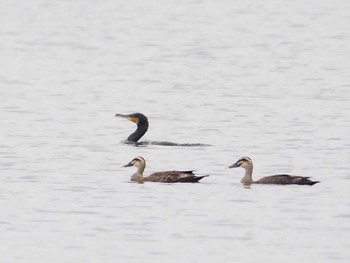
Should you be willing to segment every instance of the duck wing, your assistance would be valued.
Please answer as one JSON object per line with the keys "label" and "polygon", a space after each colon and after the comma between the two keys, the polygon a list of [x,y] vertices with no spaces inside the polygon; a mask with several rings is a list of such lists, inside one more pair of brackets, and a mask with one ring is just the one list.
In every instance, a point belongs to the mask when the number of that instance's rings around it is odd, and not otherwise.
{"label": "duck wing", "polygon": [[180,182],[182,183],[189,182],[191,183],[196,182],[207,176],[195,176],[192,169],[189,171],[166,171],[154,173],[146,177],[145,176],[145,181],[154,182],[172,183],[176,183]]}
{"label": "duck wing", "polygon": [[319,183],[319,181],[313,181],[308,178],[310,177],[296,176],[291,176],[292,178],[293,184],[304,185],[313,185],[317,183]]}
{"label": "duck wing", "polygon": [[289,184],[306,185],[312,185],[318,183],[318,181],[312,181],[308,178],[310,177],[296,176],[294,176],[285,174],[281,174],[279,175],[267,176],[262,178],[257,181],[253,182],[259,184],[274,184],[285,185]]}

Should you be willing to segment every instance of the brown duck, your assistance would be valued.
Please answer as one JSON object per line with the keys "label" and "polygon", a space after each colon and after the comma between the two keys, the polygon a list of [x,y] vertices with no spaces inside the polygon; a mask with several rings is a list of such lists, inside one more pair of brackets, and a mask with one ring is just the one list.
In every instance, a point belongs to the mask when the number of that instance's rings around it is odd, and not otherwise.
{"label": "brown duck", "polygon": [[173,183],[195,183],[209,175],[199,176],[195,176],[192,170],[190,171],[166,171],[154,173],[148,176],[142,176],[146,165],[146,160],[142,157],[139,156],[134,158],[134,159],[124,166],[125,167],[135,166],[137,168],[137,172],[131,176],[131,181],[140,182],[138,183],[148,182],[152,182]]}
{"label": "brown duck", "polygon": [[244,158],[240,158],[237,162],[230,166],[228,166],[228,168],[232,168],[241,167],[245,169],[245,174],[241,181],[244,185],[259,184],[268,184],[287,185],[291,184],[300,185],[313,185],[319,182],[320,181],[312,181],[307,177],[299,176],[295,176],[284,174],[268,176],[262,178],[256,181],[253,181],[252,176],[253,168],[253,164],[252,160],[248,157],[242,157]]}

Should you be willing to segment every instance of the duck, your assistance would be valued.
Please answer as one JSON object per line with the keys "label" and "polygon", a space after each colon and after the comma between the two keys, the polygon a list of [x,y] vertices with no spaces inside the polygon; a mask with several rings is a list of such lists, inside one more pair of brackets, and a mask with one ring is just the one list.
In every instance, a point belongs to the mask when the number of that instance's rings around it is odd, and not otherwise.
{"label": "duck", "polygon": [[142,176],[146,166],[146,162],[144,158],[140,156],[137,156],[127,164],[123,167],[128,167],[135,166],[138,171],[131,176],[131,181],[141,183],[146,182],[150,182],[173,183],[196,183],[203,178],[209,175],[197,176],[194,174],[194,170],[182,171],[177,171],[175,170],[171,171],[167,171],[157,172],[147,176]]}
{"label": "duck", "polygon": [[147,131],[149,127],[149,122],[147,117],[142,113],[138,112],[139,113],[125,114],[116,113],[115,116],[118,117],[122,118],[127,119],[137,125],[137,129],[131,134],[126,139],[125,143],[130,144],[135,144],[136,146],[149,145],[175,146],[181,146],[190,147],[195,146],[193,147],[200,146],[210,146],[209,144],[195,143],[178,143],[163,141],[145,141],[139,142],[140,139],[144,136]]}
{"label": "duck", "polygon": [[244,185],[248,186],[252,184],[264,184],[287,185],[313,185],[317,183],[319,183],[319,181],[310,181],[309,177],[289,175],[287,174],[281,174],[269,176],[264,177],[256,181],[253,181],[252,176],[253,168],[253,164],[252,160],[248,157],[243,157],[231,165],[227,167],[230,168],[234,168],[241,167],[245,169],[245,174],[241,181]]}

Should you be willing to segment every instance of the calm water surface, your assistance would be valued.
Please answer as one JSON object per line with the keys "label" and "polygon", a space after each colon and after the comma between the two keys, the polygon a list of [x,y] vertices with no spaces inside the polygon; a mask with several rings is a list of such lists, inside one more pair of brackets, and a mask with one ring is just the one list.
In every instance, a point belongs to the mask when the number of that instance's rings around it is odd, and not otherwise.
{"label": "calm water surface", "polygon": [[[350,262],[350,175],[349,170],[350,148],[350,1],[303,1],[158,1],[11,1],[5,0],[0,3],[0,48],[1,52],[0,91],[0,179],[0,262],[259,262]],[[135,184],[128,181],[134,169],[121,167],[139,154],[147,159],[146,173],[172,169],[196,169],[198,174],[211,174],[199,184]],[[245,188],[240,184],[243,169],[225,169],[243,155],[251,156],[255,165],[254,178],[281,172],[309,176],[322,182],[312,187],[258,185]],[[123,144],[123,140],[136,128],[133,123],[113,117],[115,113],[130,113],[140,111],[149,117],[150,129],[143,139],[184,143],[208,143],[209,147],[167,147],[157,146],[137,147]]]}

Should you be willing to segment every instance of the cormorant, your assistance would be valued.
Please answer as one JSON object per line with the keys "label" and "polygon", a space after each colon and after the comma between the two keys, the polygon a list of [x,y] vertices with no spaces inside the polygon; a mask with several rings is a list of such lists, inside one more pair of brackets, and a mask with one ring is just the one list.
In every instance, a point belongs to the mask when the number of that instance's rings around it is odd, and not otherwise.
{"label": "cormorant", "polygon": [[135,113],[126,115],[116,113],[118,114],[115,114],[116,117],[120,117],[125,118],[137,124],[137,128],[132,134],[131,133],[127,139],[127,141],[137,143],[140,138],[147,132],[149,124],[148,121],[147,117],[141,113]]}
{"label": "cormorant", "polygon": [[137,128],[133,133],[129,135],[126,141],[128,143],[133,143],[137,145],[146,145],[150,144],[154,145],[173,146],[209,146],[208,144],[194,143],[177,143],[162,141],[147,141],[139,142],[140,138],[147,132],[149,125],[148,119],[147,118],[144,114],[140,113],[126,114],[128,115],[116,113],[115,116],[127,119],[137,124]]}

